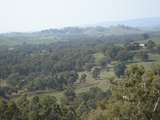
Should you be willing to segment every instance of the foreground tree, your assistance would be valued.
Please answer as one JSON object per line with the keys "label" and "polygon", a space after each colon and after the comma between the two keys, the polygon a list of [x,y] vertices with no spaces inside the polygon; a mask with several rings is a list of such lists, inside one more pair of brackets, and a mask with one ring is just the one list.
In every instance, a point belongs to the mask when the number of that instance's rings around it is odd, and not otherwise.
{"label": "foreground tree", "polygon": [[99,77],[100,73],[100,68],[97,67],[93,69],[92,73],[92,77],[97,80],[101,77]]}
{"label": "foreground tree", "polygon": [[114,69],[115,73],[117,76],[118,77],[122,77],[120,76],[124,75],[126,67],[125,63],[118,63],[115,67]]}
{"label": "foreground tree", "polygon": [[146,44],[147,48],[150,50],[151,50],[156,46],[155,42],[154,42],[151,40],[149,40]]}
{"label": "foreground tree", "polygon": [[85,73],[81,75],[80,78],[80,83],[85,83],[86,81],[86,79],[87,75]]}
{"label": "foreground tree", "polygon": [[95,120],[101,120],[99,119],[110,120],[155,120],[159,120],[160,116],[160,76],[155,74],[151,71],[145,71],[144,67],[142,66],[134,65],[130,67],[129,67],[126,72],[125,79],[117,82],[118,84],[112,86],[112,96],[106,105],[106,110],[101,111],[101,112]]}

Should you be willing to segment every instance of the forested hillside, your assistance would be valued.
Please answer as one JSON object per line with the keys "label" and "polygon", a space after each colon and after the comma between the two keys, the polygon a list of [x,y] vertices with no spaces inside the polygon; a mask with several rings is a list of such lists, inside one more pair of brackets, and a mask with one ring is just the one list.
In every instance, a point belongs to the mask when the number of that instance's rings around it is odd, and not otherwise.
{"label": "forested hillside", "polygon": [[[138,29],[124,26],[119,26],[117,27],[111,27],[115,34],[106,32],[112,30],[102,27],[78,29],[80,28],[67,28],[63,30],[47,30],[35,33],[13,33],[1,35],[0,39],[3,41],[0,48],[0,120],[114,120],[158,120],[159,118],[160,107],[159,103],[160,99],[159,95],[160,85],[160,42],[159,32],[144,32]],[[42,39],[42,43],[38,40]]]}
{"label": "forested hillside", "polygon": [[29,44],[47,44],[54,43],[58,41],[63,41],[74,40],[78,41],[79,40],[85,40],[90,39],[88,40],[95,39],[101,39],[99,38],[107,39],[108,36],[123,35],[127,35],[142,34],[146,33],[145,31],[137,28],[125,26],[123,25],[117,25],[119,26],[114,26],[106,28],[107,27],[80,27],[68,27],[60,29],[53,29],[43,30],[38,32],[24,33],[10,33],[0,34],[0,42],[1,42],[0,46],[5,45],[11,45],[9,46],[17,45],[21,45],[26,43]]}

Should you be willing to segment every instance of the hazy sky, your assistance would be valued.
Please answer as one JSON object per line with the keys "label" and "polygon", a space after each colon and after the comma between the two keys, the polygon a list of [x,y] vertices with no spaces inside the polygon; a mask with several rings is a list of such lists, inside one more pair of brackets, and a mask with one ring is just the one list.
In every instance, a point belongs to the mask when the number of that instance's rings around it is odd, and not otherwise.
{"label": "hazy sky", "polygon": [[90,24],[107,21],[118,20],[122,20],[135,18],[152,17],[156,17],[160,16],[160,0],[0,0],[0,32],[26,31],[32,31],[44,29],[49,28],[61,27],[66,26],[74,26],[79,25]]}

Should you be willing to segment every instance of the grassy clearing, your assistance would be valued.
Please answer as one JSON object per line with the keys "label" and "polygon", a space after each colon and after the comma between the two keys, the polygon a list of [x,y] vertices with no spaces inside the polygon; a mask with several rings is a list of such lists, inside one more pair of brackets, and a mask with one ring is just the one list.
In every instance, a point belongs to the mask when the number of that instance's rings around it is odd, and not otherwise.
{"label": "grassy clearing", "polygon": [[156,44],[160,44],[160,37],[152,37],[154,38],[150,38],[146,40],[138,41],[141,43],[146,43],[150,40],[154,41]]}
{"label": "grassy clearing", "polygon": [[6,80],[1,80],[0,78],[0,87],[6,87],[7,85]]}
{"label": "grassy clearing", "polygon": [[[101,74],[101,78],[102,78],[101,80],[97,80],[93,79],[91,73],[89,72],[85,72],[87,71],[79,73],[80,76],[83,73],[87,74],[87,78],[85,83],[80,83],[78,82],[74,85],[75,91],[77,94],[84,92],[87,92],[90,88],[94,87],[98,87],[102,89],[103,90],[107,90],[109,87],[108,83],[109,85],[108,79],[105,78],[105,76],[106,72],[109,76],[110,73],[110,75],[114,73],[110,71],[110,72],[104,70]],[[30,99],[36,95],[40,97],[44,97],[49,95],[50,96],[55,96],[59,102],[63,96],[64,91],[63,93],[63,91],[58,91],[52,90],[50,91],[43,91],[40,93],[35,93],[31,95],[29,95],[29,99]]]}
{"label": "grassy clearing", "polygon": [[145,61],[135,60],[135,63],[134,62],[128,65],[129,66],[134,64],[142,65],[146,68],[144,69],[150,70],[152,65],[155,64],[160,64],[160,55],[158,54],[149,54],[149,61]]}
{"label": "grassy clearing", "polygon": [[[74,86],[75,90],[76,93],[78,94],[83,92],[87,92],[91,87],[98,87],[102,89],[103,90],[107,90],[108,88],[108,81],[104,80],[92,80],[92,82],[90,81],[85,82],[87,83],[81,84],[77,84]],[[55,96],[57,99],[57,101],[61,102],[60,101],[63,96],[64,91],[43,91],[42,93],[38,94],[29,95],[29,99],[32,99],[35,95],[40,97],[51,96]]]}
{"label": "grassy clearing", "polygon": [[100,53],[95,53],[97,54],[94,54],[96,64],[99,65],[101,60],[105,57],[104,54]]}
{"label": "grassy clearing", "polygon": [[149,54],[150,61],[151,60],[159,62],[158,61],[160,62],[160,55],[158,54]]}

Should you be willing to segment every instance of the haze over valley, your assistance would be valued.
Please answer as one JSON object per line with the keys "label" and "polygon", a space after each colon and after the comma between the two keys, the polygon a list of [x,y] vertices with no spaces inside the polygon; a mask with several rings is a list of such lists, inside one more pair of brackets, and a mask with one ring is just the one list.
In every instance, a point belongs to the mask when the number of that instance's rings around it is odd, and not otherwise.
{"label": "haze over valley", "polygon": [[118,0],[36,0],[0,0],[0,120],[159,120],[160,118],[160,28],[160,15],[159,0]]}

